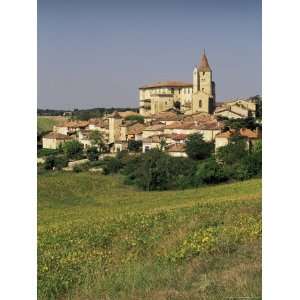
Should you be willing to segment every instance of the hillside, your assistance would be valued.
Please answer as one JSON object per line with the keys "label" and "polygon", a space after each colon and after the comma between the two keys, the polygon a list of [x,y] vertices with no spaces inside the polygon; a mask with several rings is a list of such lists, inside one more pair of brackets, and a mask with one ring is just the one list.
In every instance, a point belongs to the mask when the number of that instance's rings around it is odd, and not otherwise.
{"label": "hillside", "polygon": [[65,123],[66,118],[61,116],[38,116],[37,119],[37,130],[39,134],[42,133],[50,131],[52,131],[54,125],[58,125],[63,123],[64,121]]}
{"label": "hillside", "polygon": [[122,184],[120,177],[85,173],[69,173],[55,172],[38,175],[38,287],[39,299],[162,299],[224,299],[231,297],[254,297],[261,298],[261,180],[257,179],[243,182],[178,191],[150,192],[143,192]]}

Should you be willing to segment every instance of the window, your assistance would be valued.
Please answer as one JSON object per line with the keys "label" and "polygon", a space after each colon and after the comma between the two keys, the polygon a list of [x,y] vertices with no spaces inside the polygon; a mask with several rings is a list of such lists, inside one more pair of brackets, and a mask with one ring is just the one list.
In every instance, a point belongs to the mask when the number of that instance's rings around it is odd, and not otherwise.
{"label": "window", "polygon": [[202,88],[202,92],[204,92],[204,88]]}
{"label": "window", "polygon": [[205,72],[202,72],[203,77],[205,74]]}
{"label": "window", "polygon": [[199,107],[202,107],[202,100],[199,100]]}

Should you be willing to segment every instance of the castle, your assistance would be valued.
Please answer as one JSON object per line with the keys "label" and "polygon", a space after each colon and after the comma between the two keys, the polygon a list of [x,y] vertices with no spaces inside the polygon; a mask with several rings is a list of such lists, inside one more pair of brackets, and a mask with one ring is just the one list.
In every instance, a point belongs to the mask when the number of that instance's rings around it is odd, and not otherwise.
{"label": "castle", "polygon": [[207,57],[204,50],[198,66],[194,68],[193,75],[193,83],[189,83],[178,81],[171,81],[159,82],[152,84],[148,84],[140,87],[139,89],[140,115],[147,116],[175,108],[185,114],[191,114],[203,112],[204,113],[213,114],[215,107],[215,84],[212,78],[212,71],[209,65]]}

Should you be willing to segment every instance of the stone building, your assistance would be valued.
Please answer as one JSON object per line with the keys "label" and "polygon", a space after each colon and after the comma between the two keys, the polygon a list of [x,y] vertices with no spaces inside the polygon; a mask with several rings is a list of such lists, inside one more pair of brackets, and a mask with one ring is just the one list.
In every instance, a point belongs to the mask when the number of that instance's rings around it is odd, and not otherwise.
{"label": "stone building", "polygon": [[185,114],[190,114],[198,112],[202,112],[212,114],[215,107],[215,84],[212,80],[212,71],[208,63],[208,60],[205,53],[203,53],[199,65],[193,70],[193,83],[189,83],[178,81],[167,81],[144,85],[139,88],[140,114],[144,116],[147,116],[176,108]]}
{"label": "stone building", "polygon": [[67,141],[72,140],[72,138],[70,136],[63,134],[55,132],[51,132],[43,137],[42,142],[42,147],[45,149],[58,149],[60,145],[66,142]]}

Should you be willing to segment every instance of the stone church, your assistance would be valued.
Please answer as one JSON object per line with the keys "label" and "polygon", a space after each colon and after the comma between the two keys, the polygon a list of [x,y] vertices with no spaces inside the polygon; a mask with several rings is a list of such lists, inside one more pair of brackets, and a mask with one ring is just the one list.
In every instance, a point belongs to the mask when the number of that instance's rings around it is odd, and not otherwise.
{"label": "stone church", "polygon": [[211,114],[215,111],[215,84],[212,78],[212,71],[209,65],[207,57],[204,51],[201,57],[199,65],[194,68],[193,75],[193,83],[189,83],[178,81],[171,81],[159,82],[152,84],[148,84],[140,87],[139,90],[140,114],[146,116],[175,108],[180,110],[182,113],[189,114],[200,112]]}

